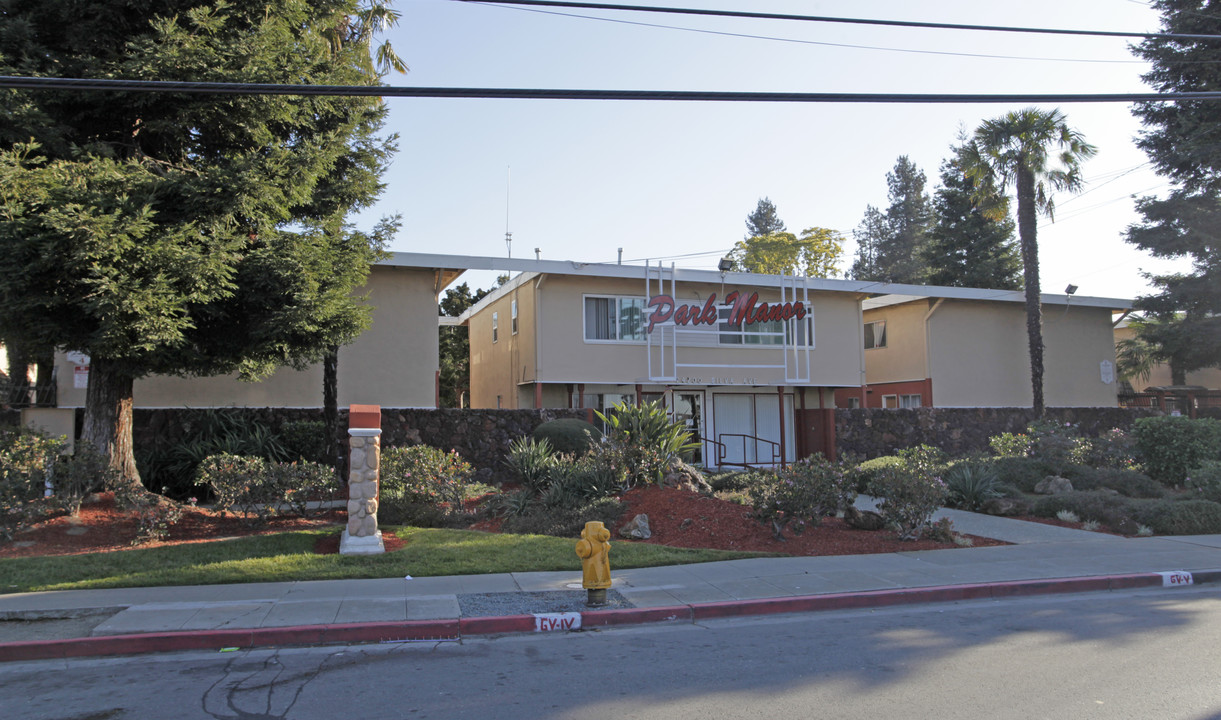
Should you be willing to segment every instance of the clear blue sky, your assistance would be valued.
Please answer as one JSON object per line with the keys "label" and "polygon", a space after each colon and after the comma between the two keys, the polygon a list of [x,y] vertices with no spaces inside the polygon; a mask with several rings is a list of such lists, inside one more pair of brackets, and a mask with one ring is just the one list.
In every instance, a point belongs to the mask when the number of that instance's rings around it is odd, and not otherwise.
{"label": "clear blue sky", "polygon": [[[404,225],[391,250],[504,256],[506,215],[515,257],[532,257],[539,247],[544,259],[615,262],[618,247],[630,261],[707,253],[675,260],[682,267],[709,268],[744,235],[744,219],[762,196],[770,197],[791,232],[815,225],[837,229],[847,237],[843,270],[852,263],[852,234],[868,204],[887,206],[885,176],[900,155],[907,155],[926,172],[930,194],[960,125],[969,129],[1018,105],[843,105],[513,100],[390,99],[389,129],[401,136],[382,201],[360,220],[398,212]],[[736,37],[441,0],[397,0],[401,25],[387,36],[412,71],[386,79],[391,85],[481,87],[829,92],[986,93],[1147,92],[1140,76],[1144,69],[1121,39],[890,28],[574,10],[561,13],[799,41]],[[1132,196],[1166,191],[1132,141],[1141,128],[1126,104],[1063,104],[1068,121],[1100,150],[1085,167],[1085,194],[1057,196],[1056,222],[1041,221],[1039,237],[1043,290],[1058,293],[1071,281],[1083,295],[1131,297],[1150,291],[1140,272],[1173,268],[1124,243],[1121,232],[1136,219]],[[697,0],[645,4],[960,23],[1156,32],[1158,15],[1137,0],[1028,0],[1020,3],[938,0],[785,1]],[[492,280],[476,275],[471,284],[487,287]]]}

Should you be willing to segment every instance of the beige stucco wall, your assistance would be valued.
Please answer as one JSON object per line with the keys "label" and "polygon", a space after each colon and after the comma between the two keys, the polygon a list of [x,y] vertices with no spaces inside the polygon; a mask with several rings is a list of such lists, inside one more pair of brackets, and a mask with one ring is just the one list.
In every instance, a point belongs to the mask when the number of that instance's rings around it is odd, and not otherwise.
{"label": "beige stucco wall", "polygon": [[[650,383],[648,347],[644,342],[587,342],[584,329],[584,297],[588,295],[644,297],[645,280],[550,275],[522,283],[516,291],[519,303],[519,337],[506,341],[511,293],[497,299],[470,318],[472,407],[495,407],[499,395],[502,407],[532,407],[534,382],[544,383],[544,389],[571,383],[633,386]],[[810,293],[814,312],[815,346],[810,353],[810,381],[806,385],[855,386],[861,382],[861,358],[857,296],[840,293]],[[704,342],[705,346],[679,345],[679,362],[746,365],[780,364],[785,360],[780,347],[719,346],[714,331],[706,338],[683,339],[683,343]],[[781,368],[677,368],[680,381],[670,385],[765,386],[789,385]],[[760,301],[779,302],[779,290],[741,287],[728,283],[723,287],[718,284],[680,284],[678,301],[700,304],[715,292],[719,302],[731,291],[760,291]],[[491,313],[499,313],[501,334],[498,343],[491,344]],[[654,374],[661,372],[661,350],[654,344]],[[558,398],[549,395],[544,398],[545,406],[556,406]],[[665,359],[667,371],[672,367],[670,354]],[[802,366],[804,373],[804,353],[800,353]]]}
{"label": "beige stucco wall", "polygon": [[931,303],[924,300],[863,311],[863,323],[886,321],[887,343],[885,347],[864,350],[867,381],[872,383],[896,382],[922,380],[928,377],[924,316],[930,309]]}
{"label": "beige stucco wall", "polygon": [[[439,367],[437,334],[438,318],[434,271],[375,265],[361,294],[368,293],[368,302],[373,308],[373,323],[358,339],[339,350],[339,406],[357,403],[376,404],[388,407],[434,407],[436,402],[436,373]],[[136,381],[133,390],[135,407],[320,407],[322,403],[322,370],[319,364],[305,370],[281,369],[262,381],[251,383],[241,382],[233,376],[194,378],[151,376]],[[83,407],[86,390],[73,387],[74,366],[60,353],[57,357],[60,407]]]}
{"label": "beige stucco wall", "polygon": [[[934,405],[941,407],[1028,407],[1032,404],[1024,308],[1018,303],[951,301],[947,299],[928,321],[929,352]],[[1100,363],[1115,360],[1109,308],[1044,306],[1043,334],[1045,349],[1044,397],[1046,406],[1085,407],[1116,406],[1117,383],[1102,383]]]}
{"label": "beige stucco wall", "polygon": [[[1135,390],[1142,391],[1149,386],[1168,386],[1173,384],[1170,369],[1168,365],[1160,363],[1154,366],[1148,378],[1143,379],[1131,378],[1130,383]],[[1186,378],[1186,384],[1201,386],[1211,389],[1221,389],[1221,368],[1208,368],[1187,373]],[[1117,327],[1114,331],[1114,338],[1116,345],[1122,340],[1134,338],[1134,330],[1130,327]]]}

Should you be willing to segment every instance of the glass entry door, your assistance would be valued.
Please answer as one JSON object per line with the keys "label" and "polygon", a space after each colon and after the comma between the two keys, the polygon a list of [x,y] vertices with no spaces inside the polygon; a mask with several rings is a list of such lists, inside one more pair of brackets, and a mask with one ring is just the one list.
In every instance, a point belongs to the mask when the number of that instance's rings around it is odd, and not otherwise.
{"label": "glass entry door", "polygon": [[698,465],[703,465],[703,437],[702,433],[703,421],[703,404],[704,395],[703,391],[674,391],[671,416],[674,421],[683,423],[692,436],[691,441],[700,444],[698,448],[692,451],[691,462]]}

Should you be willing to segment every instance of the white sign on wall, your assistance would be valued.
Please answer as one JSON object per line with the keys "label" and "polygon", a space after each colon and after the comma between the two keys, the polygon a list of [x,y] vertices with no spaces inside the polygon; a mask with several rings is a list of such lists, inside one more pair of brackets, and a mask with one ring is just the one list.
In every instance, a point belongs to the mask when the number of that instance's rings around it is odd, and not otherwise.
{"label": "white sign on wall", "polygon": [[1114,381],[1114,364],[1108,360],[1105,360],[1100,363],[1100,379],[1105,384],[1112,384]]}
{"label": "white sign on wall", "polygon": [[87,389],[88,385],[89,371],[89,365],[76,365],[74,368],[74,383],[73,387],[76,389]]}

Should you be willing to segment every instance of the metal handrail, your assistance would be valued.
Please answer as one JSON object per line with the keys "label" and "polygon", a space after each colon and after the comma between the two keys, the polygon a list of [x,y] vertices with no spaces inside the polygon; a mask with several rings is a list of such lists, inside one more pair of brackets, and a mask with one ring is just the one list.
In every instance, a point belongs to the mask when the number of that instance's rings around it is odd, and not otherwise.
{"label": "metal handrail", "polygon": [[41,385],[31,383],[19,384],[10,384],[7,389],[7,395],[4,399],[9,407],[14,408],[45,407],[57,407],[57,382],[53,379],[50,383]]}
{"label": "metal handrail", "polygon": [[[732,433],[722,433],[717,436],[718,440],[705,439],[704,442],[715,445],[717,449],[716,458],[716,465],[727,467],[775,467],[782,464],[779,448],[780,443],[751,435]],[[722,440],[731,437],[741,438],[743,462],[726,462],[727,446]],[[772,458],[770,462],[759,461],[758,443],[765,443],[771,446]],[[755,441],[755,450],[756,462],[746,462],[746,443],[747,439]]]}

